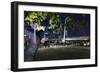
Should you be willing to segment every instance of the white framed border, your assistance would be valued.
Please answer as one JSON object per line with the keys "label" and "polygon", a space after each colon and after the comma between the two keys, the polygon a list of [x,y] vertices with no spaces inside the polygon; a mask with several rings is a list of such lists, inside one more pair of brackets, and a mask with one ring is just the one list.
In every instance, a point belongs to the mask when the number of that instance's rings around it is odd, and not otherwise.
{"label": "white framed border", "polygon": [[[91,9],[79,8],[59,7],[42,6],[28,5],[30,6],[26,5],[19,5],[18,8],[18,34],[19,32],[18,37],[19,37],[18,42],[18,46],[19,44],[18,49],[18,68],[22,69],[25,68],[35,68],[46,67],[61,66],[67,66],[82,65],[88,65],[95,64],[95,45],[96,47],[95,42],[95,20],[96,22],[95,18],[96,20],[95,16],[96,12],[95,14],[95,9]],[[84,59],[72,60],[64,60],[48,61],[42,61],[24,62],[24,43],[23,45],[24,41],[24,36],[23,38],[24,34],[24,11],[38,11],[51,12],[55,12],[70,13],[79,13],[83,14],[81,13],[85,14],[83,13],[88,14],[90,14],[90,39],[91,37],[90,42],[91,43],[90,50],[91,48],[90,53],[90,57],[92,58],[88,59]]]}

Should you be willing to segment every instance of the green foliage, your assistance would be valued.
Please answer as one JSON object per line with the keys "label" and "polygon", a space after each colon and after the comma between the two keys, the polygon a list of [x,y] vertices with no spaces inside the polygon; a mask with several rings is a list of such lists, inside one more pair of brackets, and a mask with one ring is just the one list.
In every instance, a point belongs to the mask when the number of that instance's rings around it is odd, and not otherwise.
{"label": "green foliage", "polygon": [[51,14],[50,17],[49,24],[50,26],[49,27],[50,29],[54,29],[59,27],[59,15],[55,14]]}
{"label": "green foliage", "polygon": [[[50,19],[49,18],[49,22],[48,26],[49,24],[48,28],[51,29],[56,29],[60,27],[60,21],[59,23],[60,20],[59,19],[60,15],[56,13],[40,12],[36,12],[28,11],[26,17],[25,15],[25,20],[28,20],[30,22],[30,26],[32,26],[34,21],[36,21],[37,25],[38,28],[44,25],[40,23],[45,20],[45,19],[49,17]],[[66,28],[69,27],[73,29],[73,30],[77,29],[78,25],[81,29],[84,29],[86,26],[86,21],[80,20],[79,19],[75,20],[73,17],[73,16],[70,15],[66,17],[62,26],[63,30],[65,26]]]}
{"label": "green foliage", "polygon": [[77,25],[73,17],[71,16],[67,16],[64,21],[65,21],[63,25],[63,31],[65,26],[66,28],[69,27],[73,29],[74,31],[77,27]]}
{"label": "green foliage", "polygon": [[29,21],[31,26],[32,26],[34,21],[36,21],[38,27],[42,26],[41,25],[41,22],[47,18],[47,14],[49,13],[45,12],[29,12],[27,16],[26,15],[25,20],[28,20]]}
{"label": "green foliage", "polygon": [[83,20],[80,20],[79,22],[80,28],[83,30],[86,26],[87,24],[88,23]]}
{"label": "green foliage", "polygon": [[65,24],[64,22],[63,27],[69,27],[73,30],[76,30],[79,26],[82,30],[83,29],[85,28],[87,24],[86,21],[78,19],[76,20],[71,16],[67,16],[65,19]]}
{"label": "green foliage", "polygon": [[40,23],[48,17],[50,18],[49,23],[49,29],[54,29],[59,27],[59,15],[58,15],[55,13],[41,12],[29,12],[26,14],[29,14],[25,17],[26,18],[24,19],[29,21],[31,26],[32,26],[34,21],[36,21],[37,25],[37,27],[44,26]]}

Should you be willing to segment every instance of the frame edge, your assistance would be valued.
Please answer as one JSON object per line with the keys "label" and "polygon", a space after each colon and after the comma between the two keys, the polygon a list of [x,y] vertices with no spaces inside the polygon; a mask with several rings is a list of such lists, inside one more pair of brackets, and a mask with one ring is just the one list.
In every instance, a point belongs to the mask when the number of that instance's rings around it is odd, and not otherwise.
{"label": "frame edge", "polygon": [[[89,67],[94,67],[98,66],[97,63],[97,48],[98,44],[97,46],[98,42],[97,44],[97,37],[98,39],[97,35],[98,31],[97,33],[97,18],[98,20],[97,15],[97,10],[98,10],[97,6],[85,6],[81,5],[83,6],[79,5],[72,5],[58,4],[52,4],[48,3],[50,4],[46,3],[38,3],[35,4],[36,3],[35,2],[27,2],[13,1],[15,2],[11,2],[11,71],[17,72],[20,71],[25,71],[40,70],[44,70],[48,69],[46,70],[55,69],[61,69],[70,68],[74,68]],[[56,6],[57,5],[59,7],[67,7],[65,6],[71,7],[76,6],[74,8],[78,7],[79,8],[84,8],[95,9],[95,17],[96,15],[95,22],[95,27],[96,25],[95,29],[96,27],[95,32],[96,30],[95,37],[96,35],[95,40],[96,40],[95,43],[96,41],[95,45],[96,44],[95,48],[96,48],[95,60],[95,64],[87,65],[83,65],[69,66],[65,66],[51,67],[36,68],[19,69],[18,68],[18,50],[15,48],[18,48],[18,31],[17,33],[18,29],[18,5],[24,5],[22,4],[27,5],[29,5],[27,4],[32,5],[34,3],[35,5],[36,5],[40,5],[39,4],[43,6],[53,6],[51,5]]]}

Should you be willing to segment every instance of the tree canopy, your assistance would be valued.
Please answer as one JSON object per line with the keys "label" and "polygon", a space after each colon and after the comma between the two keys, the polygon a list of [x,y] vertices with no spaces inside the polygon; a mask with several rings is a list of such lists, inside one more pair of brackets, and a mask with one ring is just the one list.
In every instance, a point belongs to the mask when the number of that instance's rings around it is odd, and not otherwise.
{"label": "tree canopy", "polygon": [[[60,15],[58,13],[44,12],[38,12],[29,11],[25,12],[27,13],[25,17],[25,20],[28,20],[30,22],[30,26],[32,26],[34,21],[35,22],[37,23],[37,28],[41,28],[40,27],[44,25],[40,23],[42,22],[48,18],[49,18],[49,22],[48,26],[49,24],[48,28],[51,29],[59,28],[60,27],[60,23],[61,19],[60,21]],[[64,23],[62,25],[63,30],[65,26],[68,27],[72,28],[74,31],[77,27],[81,27],[79,28],[84,29],[87,23],[86,21],[77,19],[76,21],[73,17],[74,16],[68,15],[70,16],[66,16],[64,20]]]}

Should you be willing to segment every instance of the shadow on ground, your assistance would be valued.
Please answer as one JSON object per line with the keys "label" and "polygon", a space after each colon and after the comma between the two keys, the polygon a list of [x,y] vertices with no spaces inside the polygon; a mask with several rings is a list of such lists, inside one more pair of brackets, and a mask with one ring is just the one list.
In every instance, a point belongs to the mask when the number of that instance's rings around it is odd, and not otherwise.
{"label": "shadow on ground", "polygon": [[90,47],[64,47],[62,48],[40,48],[38,49],[36,54],[35,57],[34,61],[41,61],[54,60],[62,60],[75,59],[85,59],[90,58]]}

